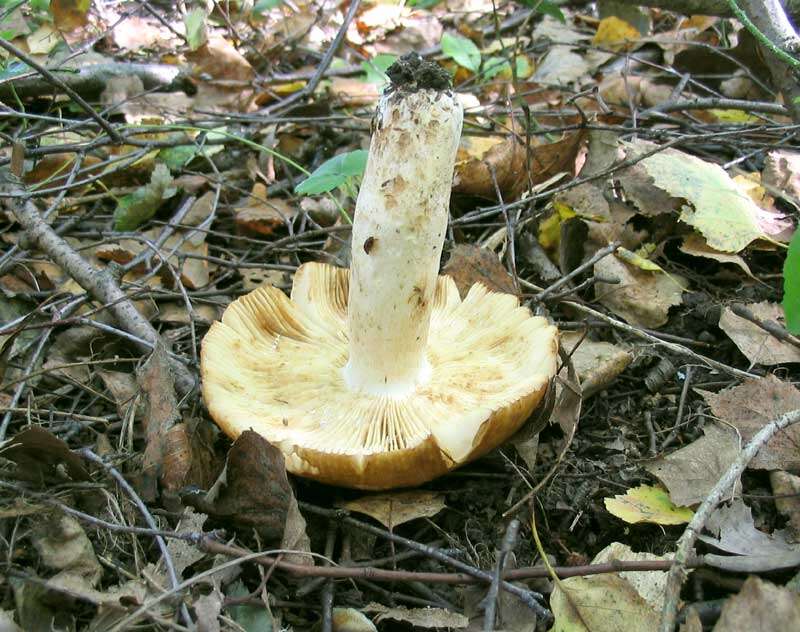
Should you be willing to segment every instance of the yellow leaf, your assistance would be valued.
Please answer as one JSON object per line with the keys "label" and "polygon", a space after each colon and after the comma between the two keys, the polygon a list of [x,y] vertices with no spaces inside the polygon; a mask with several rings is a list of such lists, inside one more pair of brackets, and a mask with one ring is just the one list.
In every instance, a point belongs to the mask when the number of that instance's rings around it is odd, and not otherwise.
{"label": "yellow leaf", "polygon": [[672,525],[683,524],[691,520],[694,514],[690,508],[676,506],[670,499],[668,494],[663,488],[643,485],[628,490],[626,494],[604,499],[605,506],[610,513],[626,522],[634,524],[644,522],[665,525]]}
{"label": "yellow leaf", "polygon": [[593,44],[606,47],[613,50],[619,50],[626,47],[631,41],[639,39],[641,35],[637,29],[629,23],[615,16],[611,16],[601,20],[593,40]]}
{"label": "yellow leaf", "polygon": [[555,201],[553,205],[555,211],[547,218],[540,222],[538,232],[538,241],[544,250],[552,252],[557,248],[560,242],[560,225],[565,220],[576,216],[575,211],[570,207],[562,202]]}
{"label": "yellow leaf", "polygon": [[349,510],[368,515],[390,528],[421,517],[429,517],[435,515],[445,507],[444,497],[437,493],[421,490],[414,490],[410,491],[370,495],[336,505]]}
{"label": "yellow leaf", "polygon": [[731,109],[711,109],[710,112],[721,122],[744,124],[753,123],[759,120],[757,116],[743,110]]}

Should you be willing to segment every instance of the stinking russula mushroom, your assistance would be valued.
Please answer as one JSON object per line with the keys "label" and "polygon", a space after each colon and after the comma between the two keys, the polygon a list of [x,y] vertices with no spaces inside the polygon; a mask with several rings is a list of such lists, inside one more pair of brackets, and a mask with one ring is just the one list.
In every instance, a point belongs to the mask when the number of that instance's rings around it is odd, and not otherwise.
{"label": "stinking russula mushroom", "polygon": [[476,458],[507,440],[526,420],[541,401],[556,370],[557,332],[544,318],[536,317],[512,295],[492,292],[477,283],[462,301],[452,279],[438,274],[448,218],[449,197],[462,122],[462,108],[450,88],[446,72],[414,55],[401,58],[388,72],[393,82],[381,99],[376,116],[367,165],[358,196],[352,232],[351,270],[306,262],[296,272],[290,299],[277,288],[263,286],[233,302],[206,335],[202,347],[203,394],[209,412],[225,433],[234,438],[251,428],[282,449],[288,471],[330,484],[374,490],[418,485]]}

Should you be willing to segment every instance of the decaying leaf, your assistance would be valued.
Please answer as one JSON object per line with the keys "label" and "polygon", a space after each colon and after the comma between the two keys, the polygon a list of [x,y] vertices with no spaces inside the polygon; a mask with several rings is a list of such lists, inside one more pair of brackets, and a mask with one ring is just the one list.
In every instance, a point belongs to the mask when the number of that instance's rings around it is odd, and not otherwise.
{"label": "decaying leaf", "polygon": [[794,591],[778,586],[754,576],[750,576],[746,580],[739,593],[725,602],[719,619],[714,628],[714,632],[738,632],[744,630],[759,630],[765,632],[782,632],[800,628],[800,596]]}
{"label": "decaying leaf", "polygon": [[279,543],[283,535],[289,507],[293,494],[286,474],[283,453],[254,431],[249,430],[242,433],[229,450],[225,469],[216,483],[205,495],[193,494],[183,496],[184,502],[215,519],[229,522],[239,528],[256,530],[265,542]]}
{"label": "decaying leaf", "polygon": [[444,498],[441,494],[422,490],[371,495],[337,505],[346,509],[371,516],[388,528],[392,528],[404,523],[418,518],[434,516],[445,507]]}
{"label": "decaying leaf", "polygon": [[292,206],[285,200],[268,198],[266,185],[257,181],[253,186],[252,191],[242,206],[237,207],[235,217],[236,225],[249,232],[264,235],[269,235],[278,227],[283,226],[297,214],[297,209]]}
{"label": "decaying leaf", "polygon": [[390,608],[374,602],[367,605],[364,610],[371,613],[378,613],[375,618],[376,624],[387,619],[408,623],[416,628],[440,628],[455,629],[464,628],[469,625],[469,620],[466,616],[441,608],[426,607],[422,608],[407,608],[402,606]]}
{"label": "decaying leaf", "polygon": [[605,498],[606,509],[612,514],[626,522],[634,524],[643,522],[669,525],[684,524],[692,518],[693,512],[690,508],[676,506],[670,499],[666,491],[660,488],[644,485],[629,490],[623,495],[618,495],[613,498]]}
{"label": "decaying leaf", "polygon": [[669,308],[681,303],[686,281],[679,275],[644,271],[623,262],[615,256],[608,256],[597,262],[594,267],[594,275],[603,278],[614,278],[619,280],[619,284],[597,283],[595,291],[598,301],[631,324],[649,328],[658,328],[667,322]]}
{"label": "decaying leaf", "polygon": [[30,426],[0,445],[0,456],[14,462],[17,466],[15,474],[19,479],[41,484],[69,479],[76,481],[88,481],[89,477],[80,457],[70,450],[65,442],[40,426]]}
{"label": "decaying leaf", "polygon": [[91,585],[96,585],[102,574],[102,569],[89,539],[81,524],[74,517],[64,514],[54,514],[38,522],[33,539],[33,543],[43,563],[51,569],[64,573],[69,573],[83,578]]}
{"label": "decaying leaf", "polygon": [[800,152],[780,150],[767,153],[762,176],[762,182],[772,195],[782,195],[787,197],[796,205],[800,205]]}
{"label": "decaying leaf", "polygon": [[155,215],[162,202],[175,194],[176,190],[172,185],[173,181],[168,168],[160,162],[153,170],[149,184],[139,188],[132,194],[119,199],[118,205],[114,212],[114,229],[120,231],[133,231],[143,223]]}
{"label": "decaying leaf", "polygon": [[[717,394],[699,391],[711,408],[717,418],[735,427],[740,434],[743,443],[747,442],[767,423],[785,413],[800,408],[800,391],[789,383],[785,382],[770,374],[763,378],[748,380],[739,385],[724,390]],[[793,425],[776,434],[756,455],[748,467],[753,469],[784,470],[794,471],[800,468],[800,427]]]}
{"label": "decaying leaf", "polygon": [[482,197],[488,199],[496,199],[499,188],[505,202],[510,202],[517,199],[527,184],[525,176],[526,152],[524,145],[517,140],[515,136],[510,136],[503,141],[493,145],[479,158],[473,158],[465,162],[457,164],[453,187],[453,192]]}
{"label": "decaying leaf", "polygon": [[[719,323],[720,328],[726,333],[751,363],[769,366],[784,363],[795,363],[800,362],[800,348],[776,338],[771,334],[749,320],[736,315],[728,306],[722,310]],[[755,316],[763,321],[773,321],[781,326],[785,325],[785,314],[780,304],[765,302],[750,304],[744,306]]]}
{"label": "decaying leaf", "polygon": [[[622,571],[617,574],[632,585],[640,595],[656,612],[660,612],[666,587],[668,573],[664,571]],[[671,555],[661,556],[646,552],[634,552],[628,545],[617,542],[613,542],[598,553],[590,563],[595,564],[607,563],[614,561],[645,561],[666,560],[673,559]]]}
{"label": "decaying leaf", "polygon": [[740,453],[740,442],[736,431],[729,427],[721,424],[709,423],[703,429],[704,435],[690,444],[665,456],[645,464],[645,468],[668,488],[671,501],[677,505],[688,506],[702,502]]}
{"label": "decaying leaf", "polygon": [[616,575],[606,574],[583,577],[569,578],[560,582],[561,587],[556,586],[551,597],[551,606],[555,619],[553,632],[624,632],[635,630],[646,632],[657,630],[660,616],[636,590],[628,581]]}
{"label": "decaying leaf", "polygon": [[469,244],[457,244],[451,252],[447,263],[442,270],[442,274],[451,276],[455,282],[462,297],[466,295],[472,285],[480,282],[492,291],[517,294],[513,279],[500,262],[497,256],[490,250]]}
{"label": "decaying leaf", "polygon": [[793,541],[800,542],[800,476],[781,471],[772,471],[770,475],[770,482],[775,499],[775,506],[779,513],[787,519],[787,528]]}

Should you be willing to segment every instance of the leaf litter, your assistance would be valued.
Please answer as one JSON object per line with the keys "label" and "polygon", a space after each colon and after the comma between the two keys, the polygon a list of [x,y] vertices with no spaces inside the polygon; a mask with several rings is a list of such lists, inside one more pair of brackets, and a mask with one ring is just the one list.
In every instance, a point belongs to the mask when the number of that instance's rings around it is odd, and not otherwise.
{"label": "leaf litter", "polygon": [[[109,630],[148,603],[141,628],[166,630],[183,603],[200,630],[310,628],[324,620],[357,622],[364,629],[484,628],[488,585],[424,584],[413,573],[452,571],[442,558],[394,542],[376,525],[492,572],[514,503],[538,513],[545,551],[561,569],[583,563],[668,564],[684,523],[754,436],[774,418],[798,408],[796,367],[798,322],[796,237],[787,252],[800,200],[795,142],[784,136],[789,112],[758,84],[769,74],[735,20],[604,5],[580,13],[566,5],[493,6],[481,1],[463,4],[363,5],[347,25],[345,5],[320,12],[316,3],[220,3],[184,14],[77,2],[25,3],[0,17],[4,37],[69,82],[124,141],[111,143],[88,113],[5,52],[0,63],[0,98],[20,113],[5,129],[22,150],[0,149],[38,209],[86,263],[108,273],[162,337],[157,348],[107,313],[111,302],[88,298],[69,267],[57,265],[16,223],[16,197],[3,197],[0,267],[3,369],[0,521],[13,538],[4,550],[9,572],[0,618],[9,628]],[[512,444],[424,488],[368,498],[287,478],[280,450],[249,432],[231,445],[212,424],[197,393],[178,390],[174,360],[196,373],[201,336],[230,301],[264,283],[287,289],[297,265],[314,260],[349,261],[349,230],[374,107],[391,61],[412,49],[438,55],[468,113],[454,184],[445,268],[463,293],[474,281],[510,294],[560,325],[565,366],[553,391],[553,413],[531,421]],[[750,616],[782,630],[797,627],[796,594],[789,589],[798,533],[796,427],[788,427],[763,446],[707,524],[697,549],[718,573],[751,573],[738,594],[728,590],[715,629],[730,630]],[[557,630],[656,629],[666,569],[571,577],[553,587],[524,528],[505,570],[538,573],[525,581],[548,595]],[[500,591],[494,630],[534,630],[530,609],[512,593]],[[244,561],[206,578],[202,575],[231,560],[228,543],[250,551],[281,549],[274,567]],[[153,602],[171,588],[167,557],[180,580],[198,579],[176,599]],[[755,107],[700,107],[707,93],[751,100]],[[350,572],[353,564],[369,565],[368,577],[332,582],[316,569]],[[345,43],[326,67],[319,66],[343,23]],[[677,87],[657,66],[694,77]],[[150,518],[167,535],[164,553],[148,526]],[[89,464],[78,449],[99,453],[105,465]],[[591,257],[614,241],[621,246],[591,264]],[[410,574],[382,584],[384,569]],[[734,54],[738,70],[709,50]],[[743,304],[752,318],[733,314],[734,303]],[[108,469],[132,484],[126,492]],[[777,497],[753,501],[766,488]]]}

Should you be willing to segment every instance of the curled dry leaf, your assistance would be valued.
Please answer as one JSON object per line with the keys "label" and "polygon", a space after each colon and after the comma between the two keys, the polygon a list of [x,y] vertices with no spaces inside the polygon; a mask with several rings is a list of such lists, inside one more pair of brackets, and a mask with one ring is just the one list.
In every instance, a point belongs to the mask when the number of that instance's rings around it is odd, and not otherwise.
{"label": "curled dry leaf", "polygon": [[[729,307],[725,307],[720,315],[719,326],[731,339],[751,363],[769,366],[784,363],[800,363],[800,348],[778,339],[754,323],[733,313]],[[763,321],[773,321],[781,326],[785,326],[785,314],[780,304],[765,302],[750,304],[745,306],[754,316]]]}
{"label": "curled dry leaf", "polygon": [[40,426],[30,426],[0,445],[0,456],[15,463],[17,467],[15,474],[17,478],[39,484],[64,481],[65,476],[74,481],[89,481],[89,476],[80,457],[70,450],[65,442]]}
{"label": "curled dry leaf", "polygon": [[[772,374],[763,378],[744,381],[742,384],[724,390],[717,394],[698,390],[710,407],[714,415],[719,419],[735,427],[740,432],[742,444],[748,442],[765,424],[785,413],[800,408],[800,391],[792,385],[779,379]],[[748,467],[752,469],[785,470],[800,470],[800,452],[797,448],[800,443],[800,427],[793,425],[778,433],[758,452]]]}
{"label": "curled dry leaf", "polygon": [[184,502],[215,519],[229,522],[238,528],[255,529],[266,542],[277,543],[283,537],[287,514],[293,495],[286,473],[283,454],[257,433],[246,429],[233,444],[228,453],[225,469],[216,483],[206,494],[188,494],[183,497]]}
{"label": "curled dry leaf", "polygon": [[472,195],[489,199],[496,199],[498,188],[507,203],[517,199],[526,186],[525,178],[526,152],[524,145],[512,135],[492,146],[482,155],[464,162],[457,163],[453,185],[453,192],[468,195]]}
{"label": "curled dry leaf", "polygon": [[679,248],[683,252],[688,255],[710,259],[723,263],[729,263],[737,266],[743,270],[747,275],[754,278],[752,273],[748,265],[740,255],[722,252],[714,249],[709,246],[703,237],[696,233],[692,233],[684,237],[683,242]]}
{"label": "curled dry leaf", "polygon": [[262,183],[256,181],[250,194],[242,205],[237,207],[235,213],[235,221],[237,226],[247,232],[263,235],[271,235],[275,229],[284,226],[296,216],[298,210],[285,200],[268,198],[267,187]]}

